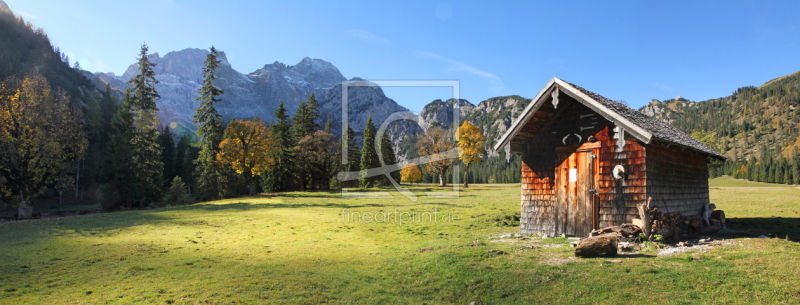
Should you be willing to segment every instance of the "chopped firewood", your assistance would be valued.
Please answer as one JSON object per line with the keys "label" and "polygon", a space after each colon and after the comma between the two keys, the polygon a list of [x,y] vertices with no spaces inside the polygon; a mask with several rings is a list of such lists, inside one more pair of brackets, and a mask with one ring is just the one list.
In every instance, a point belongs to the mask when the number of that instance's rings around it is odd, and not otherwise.
{"label": "chopped firewood", "polygon": [[723,226],[719,220],[713,219],[711,221],[711,225],[707,226],[702,226],[695,231],[699,234],[708,234],[717,232],[723,229]]}
{"label": "chopped firewood", "polygon": [[597,236],[603,234],[612,232],[612,230],[616,227],[608,227],[604,228],[595,230],[592,231],[589,236]]}
{"label": "chopped firewood", "polygon": [[575,255],[580,257],[616,256],[618,248],[617,237],[616,235],[607,235],[605,236],[588,237],[579,241],[575,250]]}
{"label": "chopped firewood", "polygon": [[692,245],[692,244],[686,241],[682,242],[681,242],[677,244],[680,247],[691,247]]}

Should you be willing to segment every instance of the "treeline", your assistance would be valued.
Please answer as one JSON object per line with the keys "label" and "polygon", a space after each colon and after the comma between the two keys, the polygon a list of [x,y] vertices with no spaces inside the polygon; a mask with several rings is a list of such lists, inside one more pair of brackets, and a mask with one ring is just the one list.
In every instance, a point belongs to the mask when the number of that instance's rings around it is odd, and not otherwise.
{"label": "treeline", "polygon": [[[796,141],[800,134],[800,117],[798,113],[800,105],[800,74],[796,73],[769,82],[761,87],[748,86],[740,88],[727,97],[709,100],[696,103],[686,103],[670,100],[663,103],[666,113],[662,118],[670,120],[674,126],[687,133],[701,131],[716,134],[716,142],[720,152],[734,160],[748,159],[752,157],[761,158],[765,154],[772,154],[772,158],[777,158],[779,153],[796,146]],[[764,151],[763,147],[779,148]]]}
{"label": "treeline", "polygon": [[[710,169],[709,173],[711,178],[727,175],[737,179],[743,179],[751,181],[782,184],[800,184],[800,152],[796,152],[791,158],[787,158],[782,155],[778,154],[778,157],[771,157],[775,154],[766,153],[761,157],[752,157],[747,160],[732,161],[728,161]],[[763,146],[762,151],[769,152],[767,148]]]}

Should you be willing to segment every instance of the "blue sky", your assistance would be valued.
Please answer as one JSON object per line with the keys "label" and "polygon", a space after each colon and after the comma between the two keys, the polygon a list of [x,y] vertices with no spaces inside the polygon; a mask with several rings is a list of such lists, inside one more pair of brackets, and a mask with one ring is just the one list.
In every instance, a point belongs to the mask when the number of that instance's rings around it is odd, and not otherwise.
{"label": "blue sky", "polygon": [[[800,40],[800,2],[758,1],[523,1],[519,2],[355,1],[308,2],[304,1],[219,1],[5,0],[13,11],[45,30],[53,43],[88,70],[121,74],[134,59],[142,42],[148,42],[151,51],[161,54],[190,47],[207,48],[212,45],[226,52],[233,67],[244,74],[276,61],[295,65],[305,56],[327,60],[338,67],[344,76],[381,80],[460,80],[460,95],[474,104],[491,97],[514,94],[532,98],[551,77],[556,76],[615,100],[623,99],[636,109],[654,98],[662,100],[679,96],[698,101],[730,95],[737,87],[762,84],[771,79],[800,70],[798,47]],[[432,99],[451,97],[450,88],[386,88],[387,95],[412,110],[418,111]]]}

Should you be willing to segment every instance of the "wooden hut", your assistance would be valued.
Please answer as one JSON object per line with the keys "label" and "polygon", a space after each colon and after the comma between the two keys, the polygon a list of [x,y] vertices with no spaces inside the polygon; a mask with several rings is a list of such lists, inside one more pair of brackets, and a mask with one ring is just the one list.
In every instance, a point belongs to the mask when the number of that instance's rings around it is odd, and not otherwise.
{"label": "wooden hut", "polygon": [[722,155],[691,137],[658,119],[647,116],[629,107],[557,78],[552,78],[524,110],[494,147],[496,151],[505,150],[507,155],[511,152],[522,155],[521,208],[521,234],[585,236],[594,229],[628,223],[638,216],[637,204],[644,203],[649,196],[653,198],[651,205],[665,212],[680,213],[689,218],[699,217],[709,203],[708,182],[708,164],[711,158],[724,159]]}

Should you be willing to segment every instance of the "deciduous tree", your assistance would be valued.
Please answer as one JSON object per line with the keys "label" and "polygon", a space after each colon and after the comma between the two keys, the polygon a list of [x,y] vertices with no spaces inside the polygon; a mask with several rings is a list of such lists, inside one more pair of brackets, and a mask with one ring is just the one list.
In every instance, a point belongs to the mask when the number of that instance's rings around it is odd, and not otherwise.
{"label": "deciduous tree", "polygon": [[57,186],[62,182],[67,185],[64,175],[68,174],[68,168],[74,165],[76,160],[84,155],[87,145],[87,140],[79,119],[79,114],[73,113],[69,106],[69,100],[64,91],[60,90],[54,93],[43,76],[36,75],[24,78],[20,88],[11,81],[0,83],[0,173],[5,181],[0,187],[0,191],[6,196],[14,196],[18,203],[18,218],[28,218],[32,216],[32,198],[40,194],[50,185]]}
{"label": "deciduous tree", "polygon": [[465,121],[457,130],[457,137],[459,152],[459,158],[465,164],[464,175],[464,187],[468,188],[468,172],[470,165],[480,163],[484,152],[483,146],[485,142],[485,137],[479,128],[467,121]]}
{"label": "deciduous tree", "polygon": [[445,175],[449,168],[454,164],[457,159],[457,155],[454,156],[448,153],[455,147],[453,140],[452,134],[446,130],[440,127],[433,127],[426,130],[425,134],[416,144],[417,151],[419,156],[431,158],[431,160],[425,164],[426,170],[429,174],[434,175],[439,177],[439,186],[446,186],[446,182]]}
{"label": "deciduous tree", "polygon": [[254,196],[256,191],[255,176],[259,175],[268,171],[275,161],[272,155],[274,149],[276,149],[274,139],[270,136],[265,124],[258,117],[251,120],[234,120],[228,126],[226,132],[226,137],[220,144],[220,151],[217,156],[218,161],[243,176],[248,186],[249,194]]}
{"label": "deciduous tree", "polygon": [[[337,143],[333,139],[333,135],[322,131],[317,131],[312,135],[308,135],[302,138],[294,148],[296,164],[297,169],[308,175],[308,182],[313,186],[320,187],[326,189],[329,187],[329,181],[336,173],[334,169],[336,163]],[[307,185],[305,183],[301,186],[304,191]]]}
{"label": "deciduous tree", "polygon": [[422,174],[420,169],[417,165],[413,163],[405,164],[400,172],[401,177],[401,181],[408,182],[419,182],[422,178]]}

